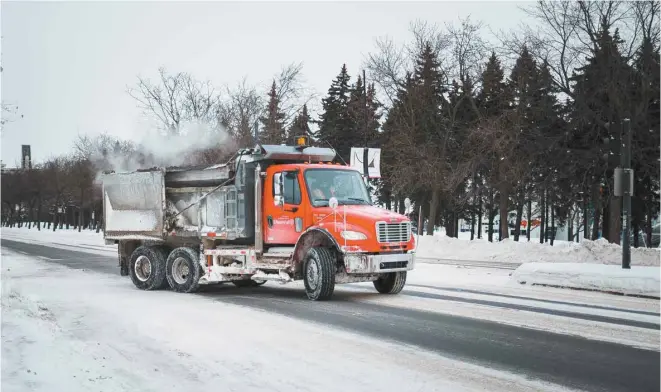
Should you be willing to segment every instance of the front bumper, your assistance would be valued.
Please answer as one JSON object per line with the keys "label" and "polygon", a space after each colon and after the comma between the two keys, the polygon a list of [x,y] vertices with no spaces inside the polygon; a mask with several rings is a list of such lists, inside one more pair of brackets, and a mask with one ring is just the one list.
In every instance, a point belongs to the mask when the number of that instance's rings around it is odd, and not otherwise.
{"label": "front bumper", "polygon": [[385,273],[389,272],[408,271],[414,269],[415,261],[415,253],[395,254],[376,254],[344,253],[344,262],[347,274]]}

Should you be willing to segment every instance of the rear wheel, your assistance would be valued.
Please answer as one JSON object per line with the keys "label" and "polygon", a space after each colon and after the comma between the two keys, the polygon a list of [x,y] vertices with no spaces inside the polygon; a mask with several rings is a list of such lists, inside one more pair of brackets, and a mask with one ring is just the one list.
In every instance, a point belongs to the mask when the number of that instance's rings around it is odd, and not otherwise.
{"label": "rear wheel", "polygon": [[173,291],[179,292],[190,293],[196,291],[199,287],[199,283],[202,273],[202,269],[199,263],[198,253],[193,249],[185,247],[180,247],[172,251],[168,257],[166,265],[167,276],[167,280]]}
{"label": "rear wheel", "polygon": [[316,247],[310,249],[307,254],[304,263],[304,271],[303,271],[306,293],[309,299],[314,300],[326,300],[330,299],[334,291],[335,284],[336,258],[335,254],[332,250],[327,248]]}
{"label": "rear wheel", "polygon": [[401,292],[406,282],[407,272],[405,271],[401,271],[399,272],[394,272],[385,274],[381,277],[373,282],[374,285],[377,291],[382,294],[397,294]]}
{"label": "rear wheel", "polygon": [[142,290],[155,290],[164,288],[167,284],[166,277],[166,263],[167,251],[163,248],[156,246],[140,246],[131,254],[129,262],[128,271],[132,281],[136,287]]}

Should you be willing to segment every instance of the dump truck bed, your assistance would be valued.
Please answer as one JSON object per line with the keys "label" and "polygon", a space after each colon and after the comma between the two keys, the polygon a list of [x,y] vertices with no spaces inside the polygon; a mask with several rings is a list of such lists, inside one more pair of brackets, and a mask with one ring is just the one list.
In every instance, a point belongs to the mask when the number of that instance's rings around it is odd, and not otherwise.
{"label": "dump truck bed", "polygon": [[105,240],[121,240],[134,239],[164,241],[168,235],[199,236],[202,231],[220,232],[237,228],[236,215],[237,192],[233,185],[229,166],[218,165],[207,168],[177,169],[160,168],[128,173],[112,173],[104,175],[103,181]]}

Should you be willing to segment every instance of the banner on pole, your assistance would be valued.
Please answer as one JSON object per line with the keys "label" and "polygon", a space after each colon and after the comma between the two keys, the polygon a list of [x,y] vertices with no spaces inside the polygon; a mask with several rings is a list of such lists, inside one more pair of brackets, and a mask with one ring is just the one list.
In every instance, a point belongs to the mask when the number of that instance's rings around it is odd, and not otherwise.
{"label": "banner on pole", "polygon": [[[380,171],[380,159],[381,149],[377,148],[367,148],[367,174],[368,178],[381,178]],[[352,147],[351,150],[350,167],[354,168],[365,175],[364,154],[366,148],[358,147]]]}

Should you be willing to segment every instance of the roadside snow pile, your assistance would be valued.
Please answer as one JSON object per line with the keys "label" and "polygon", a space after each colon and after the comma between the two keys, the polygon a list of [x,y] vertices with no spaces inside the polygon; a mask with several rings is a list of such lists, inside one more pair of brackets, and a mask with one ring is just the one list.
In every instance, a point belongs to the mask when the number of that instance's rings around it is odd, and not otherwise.
{"label": "roadside snow pile", "polygon": [[[420,236],[417,253],[420,258],[431,258],[467,260],[530,263],[534,262],[557,263],[586,263],[616,265],[621,265],[621,247],[604,239],[593,241],[583,239],[580,243],[561,241],[555,242],[553,247],[548,244],[540,244],[537,240],[529,242],[525,240],[518,242],[511,239],[506,239],[500,242],[489,242],[484,239],[469,241],[443,236]],[[659,266],[661,253],[658,248],[631,248],[631,258],[633,266]]]}
{"label": "roadside snow pile", "polygon": [[555,263],[528,263],[520,266],[512,274],[512,279],[521,284],[544,285],[567,288],[584,289],[632,295],[642,295],[660,298],[660,281],[661,267],[634,267],[628,270],[623,269],[619,266],[599,264]]}

